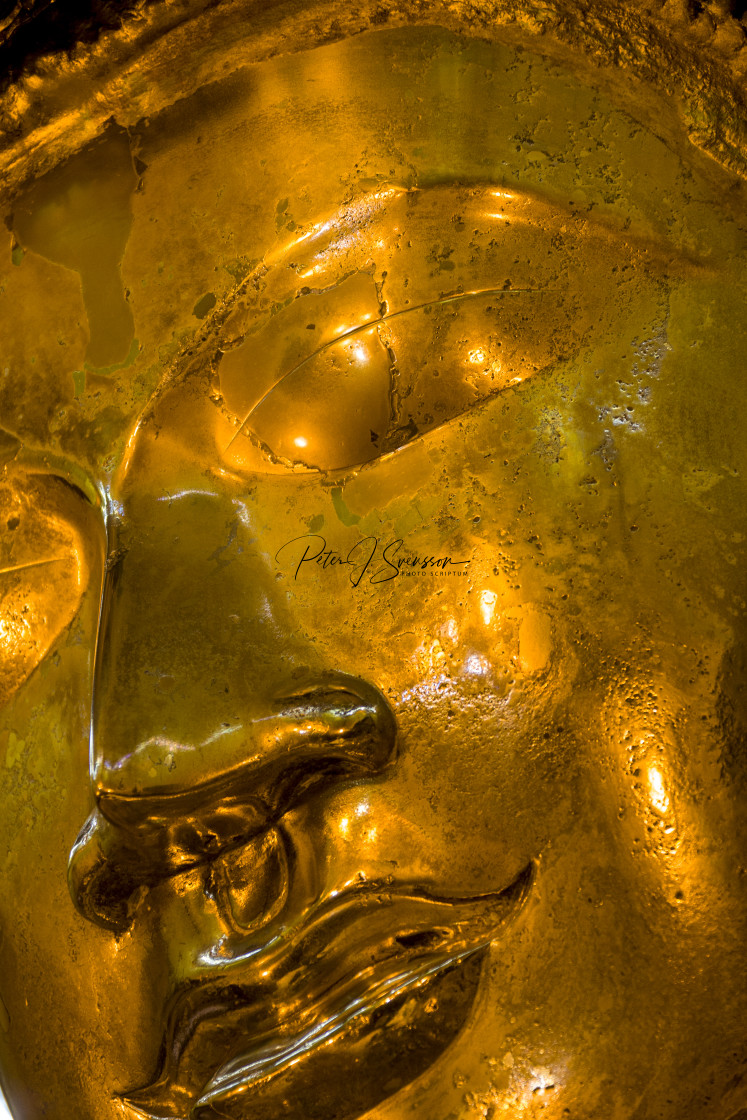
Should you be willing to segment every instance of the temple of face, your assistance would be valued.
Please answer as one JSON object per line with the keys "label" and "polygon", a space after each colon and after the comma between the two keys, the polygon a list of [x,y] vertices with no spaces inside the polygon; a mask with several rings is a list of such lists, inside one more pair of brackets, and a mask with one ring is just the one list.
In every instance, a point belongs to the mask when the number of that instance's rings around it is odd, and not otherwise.
{"label": "temple of face", "polygon": [[745,214],[743,182],[689,143],[671,100],[524,37],[485,42],[444,27],[387,28],[248,66],[100,137],[15,196],[0,297],[15,313],[4,381],[0,534],[2,924],[0,946],[0,1069],[16,1119],[461,1120],[499,1116],[580,1120],[745,1120],[745,1022],[744,495]]}

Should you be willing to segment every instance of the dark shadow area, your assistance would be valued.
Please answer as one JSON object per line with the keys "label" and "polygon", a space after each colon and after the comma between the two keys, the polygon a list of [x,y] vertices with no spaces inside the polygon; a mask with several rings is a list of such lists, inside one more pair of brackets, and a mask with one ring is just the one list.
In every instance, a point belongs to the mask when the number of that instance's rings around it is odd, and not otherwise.
{"label": "dark shadow area", "polygon": [[[138,0],[65,0],[64,4],[51,0],[0,0],[0,91],[13,83],[24,70],[30,69],[35,60],[51,52],[69,51],[79,43],[94,43],[102,32],[120,27],[126,17],[139,7]],[[159,0],[145,0],[147,5]]]}

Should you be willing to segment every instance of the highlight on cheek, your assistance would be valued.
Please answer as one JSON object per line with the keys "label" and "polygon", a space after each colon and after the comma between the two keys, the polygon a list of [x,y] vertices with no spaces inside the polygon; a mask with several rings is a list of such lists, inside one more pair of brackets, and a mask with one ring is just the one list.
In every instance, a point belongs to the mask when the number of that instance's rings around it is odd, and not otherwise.
{"label": "highlight on cheek", "polygon": [[74,507],[85,505],[85,499],[72,493],[62,480],[54,477],[14,470],[0,480],[0,703],[5,703],[42,661],[64,629],[75,616],[88,582],[89,572],[79,510]]}
{"label": "highlight on cheek", "polygon": [[648,769],[648,775],[649,797],[652,805],[660,814],[664,815],[669,811],[670,801],[660,770],[653,766]]}

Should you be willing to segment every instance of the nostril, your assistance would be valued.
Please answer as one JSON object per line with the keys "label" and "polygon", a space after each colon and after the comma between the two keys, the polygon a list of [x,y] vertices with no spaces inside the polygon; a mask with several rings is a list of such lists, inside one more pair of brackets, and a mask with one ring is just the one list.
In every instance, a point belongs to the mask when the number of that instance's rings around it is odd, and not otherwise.
{"label": "nostril", "polygon": [[305,718],[325,720],[331,732],[339,731],[343,732],[359,722],[369,720],[374,724],[383,741],[393,743],[396,727],[393,713],[384,696],[371,684],[361,679],[346,674],[339,673],[328,675],[320,681],[312,681],[275,700],[279,710],[288,716],[295,715],[300,721]]}
{"label": "nostril", "polygon": [[308,686],[277,702],[279,711],[267,754],[275,756],[277,771],[267,788],[265,798],[275,811],[284,811],[306,797],[317,787],[347,778],[371,776],[379,773],[394,761],[396,752],[396,724],[390,707],[382,695],[368,683],[341,674],[316,685]]}
{"label": "nostril", "polygon": [[148,868],[139,868],[134,873],[134,864],[130,851],[119,851],[121,845],[112,827],[95,811],[81,831],[70,854],[68,866],[68,883],[71,896],[80,913],[90,921],[113,932],[122,933],[128,928],[132,917],[133,901],[139,887],[148,883]]}
{"label": "nostril", "polygon": [[446,931],[438,929],[429,929],[429,930],[409,932],[401,934],[395,937],[395,941],[403,948],[408,950],[421,951],[434,949],[443,943]]}

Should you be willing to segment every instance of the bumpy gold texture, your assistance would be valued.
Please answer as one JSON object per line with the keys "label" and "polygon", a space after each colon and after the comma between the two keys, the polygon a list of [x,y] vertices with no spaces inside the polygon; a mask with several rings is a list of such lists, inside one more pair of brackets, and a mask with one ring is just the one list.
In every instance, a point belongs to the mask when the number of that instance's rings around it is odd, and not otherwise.
{"label": "bumpy gold texture", "polygon": [[16,1120],[473,1120],[744,1120],[747,1110],[745,587],[746,231],[739,25],[713,10],[708,37],[667,6],[634,7],[615,25],[610,6],[546,7],[547,28],[529,3],[511,22],[500,5],[384,6],[350,28],[333,5],[227,5],[184,12],[158,5],[78,56],[48,59],[5,95],[5,116],[21,121],[4,146],[8,237],[0,268],[3,338],[0,396],[0,806],[0,1069]]}

